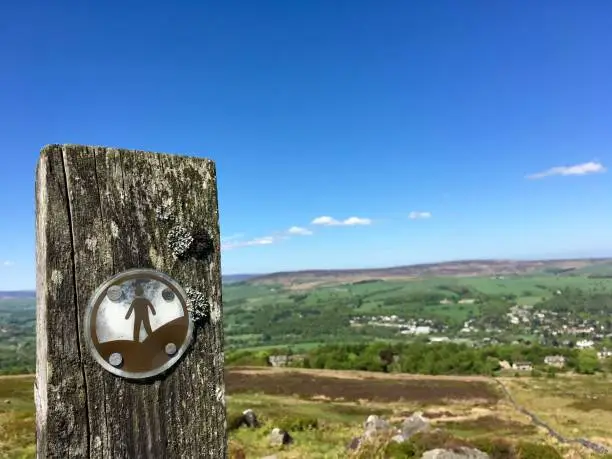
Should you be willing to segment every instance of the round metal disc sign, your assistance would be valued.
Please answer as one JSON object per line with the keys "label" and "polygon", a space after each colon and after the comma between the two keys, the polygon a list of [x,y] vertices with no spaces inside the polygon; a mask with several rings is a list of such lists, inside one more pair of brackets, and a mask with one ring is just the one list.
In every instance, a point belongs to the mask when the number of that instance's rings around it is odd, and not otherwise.
{"label": "round metal disc sign", "polygon": [[163,273],[148,269],[133,269],[118,274],[109,279],[96,290],[89,302],[85,317],[85,333],[92,355],[100,365],[113,374],[130,379],[143,379],[158,375],[172,366],[179,360],[190,344],[193,336],[193,323],[187,305],[187,297],[180,285]]}

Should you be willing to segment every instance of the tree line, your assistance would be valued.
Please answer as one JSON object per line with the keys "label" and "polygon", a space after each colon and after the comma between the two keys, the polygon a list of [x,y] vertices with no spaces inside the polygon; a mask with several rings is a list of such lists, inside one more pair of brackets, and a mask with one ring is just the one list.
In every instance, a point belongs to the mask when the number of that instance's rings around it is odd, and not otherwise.
{"label": "tree line", "polygon": [[[594,350],[582,350],[534,345],[515,344],[474,347],[457,343],[399,343],[371,342],[351,344],[329,344],[320,346],[300,355],[290,365],[304,368],[385,372],[394,372],[435,375],[496,375],[502,368],[499,362],[506,361],[511,364],[518,362],[530,362],[534,368],[533,374],[544,373],[552,375],[560,371],[572,371],[584,374],[591,374],[602,371],[612,371],[612,358],[600,362]],[[289,355],[294,354],[291,348],[278,348],[264,351],[244,350],[229,353],[226,357],[226,365],[267,365],[269,355]],[[565,368],[548,367],[543,361],[547,355],[560,355],[566,358]]]}

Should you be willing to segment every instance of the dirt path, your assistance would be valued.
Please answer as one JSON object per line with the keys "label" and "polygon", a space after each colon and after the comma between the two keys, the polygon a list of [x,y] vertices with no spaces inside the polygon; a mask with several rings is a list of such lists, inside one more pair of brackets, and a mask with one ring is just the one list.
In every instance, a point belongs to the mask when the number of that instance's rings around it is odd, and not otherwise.
{"label": "dirt path", "polygon": [[286,367],[254,367],[243,366],[239,367],[229,367],[228,371],[232,373],[236,373],[256,375],[268,375],[288,373],[301,373],[312,376],[332,377],[342,379],[353,379],[370,380],[374,379],[395,380],[425,380],[448,381],[475,382],[484,382],[491,383],[492,378],[478,375],[470,376],[440,375],[405,374],[395,373],[386,373],[362,371],[329,370],[321,369],[310,369]]}

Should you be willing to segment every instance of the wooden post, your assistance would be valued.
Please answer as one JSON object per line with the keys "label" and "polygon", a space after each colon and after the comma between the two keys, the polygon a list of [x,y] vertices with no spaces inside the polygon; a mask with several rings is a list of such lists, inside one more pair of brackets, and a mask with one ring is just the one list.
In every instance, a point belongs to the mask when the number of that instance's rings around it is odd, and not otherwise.
{"label": "wooden post", "polygon": [[[37,169],[36,188],[37,272],[37,371],[35,389],[38,458],[161,459],[182,458],[225,458],[227,449],[221,305],[220,243],[215,164],[205,159],[110,148],[69,145],[51,145],[42,149]],[[207,316],[195,328],[193,342],[181,359],[165,374],[152,380],[134,381],[111,374],[95,361],[85,339],[83,322],[90,297],[99,285],[116,274],[134,268],[149,268],[166,274],[182,286],[193,300],[207,306]]]}

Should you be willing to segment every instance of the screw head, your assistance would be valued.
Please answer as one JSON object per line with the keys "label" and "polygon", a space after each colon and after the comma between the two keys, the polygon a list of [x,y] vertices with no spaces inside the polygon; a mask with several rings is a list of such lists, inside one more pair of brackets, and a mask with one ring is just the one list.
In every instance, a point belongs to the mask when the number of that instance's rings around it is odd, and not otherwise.
{"label": "screw head", "polygon": [[119,353],[112,353],[109,357],[109,363],[114,366],[117,367],[118,367],[122,364],[123,360],[122,355]]}
{"label": "screw head", "polygon": [[175,297],[175,296],[174,292],[170,289],[164,289],[162,292],[162,296],[165,301],[173,301]]}
{"label": "screw head", "polygon": [[116,302],[120,300],[122,296],[122,290],[120,286],[116,285],[109,287],[107,291],[107,296],[111,301]]}
{"label": "screw head", "polygon": [[167,343],[165,347],[165,351],[167,354],[167,355],[171,356],[175,354],[177,350],[176,345],[173,343]]}

